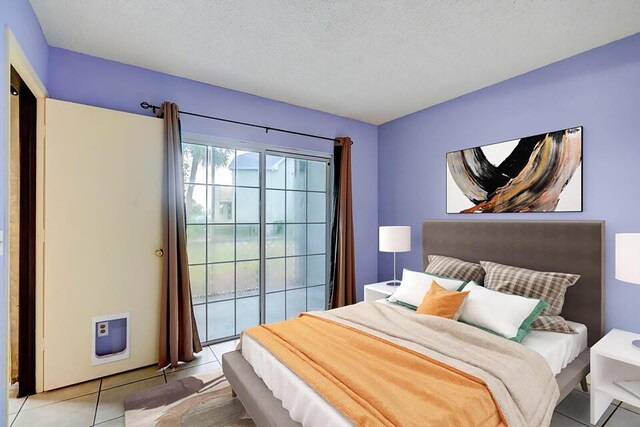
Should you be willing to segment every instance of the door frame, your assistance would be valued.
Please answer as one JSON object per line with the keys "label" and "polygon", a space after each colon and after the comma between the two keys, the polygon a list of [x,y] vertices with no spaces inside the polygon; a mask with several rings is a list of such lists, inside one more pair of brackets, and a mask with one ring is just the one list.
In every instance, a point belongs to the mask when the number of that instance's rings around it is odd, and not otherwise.
{"label": "door frame", "polygon": [[[48,96],[48,92],[15,36],[9,27],[5,27],[5,44],[4,48],[7,55],[7,61],[5,65],[5,79],[3,83],[8,89],[11,81],[11,66],[15,69],[37,99],[36,158],[36,294],[35,299],[36,323],[35,327],[36,347],[35,392],[43,391],[43,355],[44,350],[43,327],[43,309],[44,227],[43,202],[44,192],[45,120],[45,100]],[[10,141],[10,91],[7,89],[5,101],[5,117],[3,118],[5,125],[4,143],[3,150],[7,165],[1,178],[5,187],[4,202],[4,238],[2,243],[4,250],[3,263],[4,275],[0,280],[8,285],[10,271],[8,250],[10,246],[9,235],[9,176],[8,172],[10,159],[9,153]],[[9,315],[8,286],[4,286],[3,295],[5,303],[0,308],[1,324],[6,325],[1,328],[0,334],[7,350],[9,347],[8,324]],[[0,380],[4,388],[7,384],[6,369],[0,369]],[[6,361],[6,352],[0,358]]]}
{"label": "door frame", "polygon": [[[18,91],[19,104],[18,113],[18,123],[19,159],[9,157],[9,162],[18,161],[20,165],[19,172],[19,205],[18,209],[19,225],[19,269],[18,292],[19,296],[18,331],[19,339],[18,360],[18,377],[19,385],[17,397],[24,397],[35,393],[36,374],[35,370],[36,358],[36,338],[35,334],[36,324],[36,240],[36,189],[37,111],[37,99],[15,68],[11,67],[11,87]],[[10,262],[15,261],[14,255],[8,246]],[[11,139],[16,139],[13,134]]]}

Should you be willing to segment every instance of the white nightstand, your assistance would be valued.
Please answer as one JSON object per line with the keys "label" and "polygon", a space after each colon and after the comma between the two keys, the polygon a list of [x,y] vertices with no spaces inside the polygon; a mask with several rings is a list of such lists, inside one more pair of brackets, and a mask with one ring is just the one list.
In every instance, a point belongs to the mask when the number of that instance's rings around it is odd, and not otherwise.
{"label": "white nightstand", "polygon": [[364,286],[364,301],[373,301],[385,298],[390,295],[394,293],[398,288],[398,286],[389,286],[386,284],[389,280],[386,281],[367,285]]}
{"label": "white nightstand", "polygon": [[640,399],[612,382],[622,380],[640,380],[640,351],[632,346],[632,341],[640,338],[639,334],[613,329],[591,348],[590,355],[591,390],[590,411],[591,423],[596,424],[614,398],[640,408]]}

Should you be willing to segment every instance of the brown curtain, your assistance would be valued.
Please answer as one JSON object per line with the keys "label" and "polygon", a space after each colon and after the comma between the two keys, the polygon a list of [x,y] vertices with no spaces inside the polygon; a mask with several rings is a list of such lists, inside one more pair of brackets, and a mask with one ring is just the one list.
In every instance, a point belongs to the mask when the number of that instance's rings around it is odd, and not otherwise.
{"label": "brown curtain", "polygon": [[330,307],[335,308],[357,303],[355,280],[355,267],[354,240],[352,206],[351,140],[348,136],[336,140],[334,147],[334,181],[333,190],[334,206],[332,222],[331,283],[331,290]]}
{"label": "brown curtain", "polygon": [[165,157],[166,165],[163,186],[163,256],[161,317],[158,367],[164,367],[169,364],[173,367],[177,366],[179,361],[187,362],[194,359],[194,353],[202,350],[197,330],[192,303],[186,244],[186,232],[181,134],[178,105],[165,101],[158,116],[164,118],[165,136]]}

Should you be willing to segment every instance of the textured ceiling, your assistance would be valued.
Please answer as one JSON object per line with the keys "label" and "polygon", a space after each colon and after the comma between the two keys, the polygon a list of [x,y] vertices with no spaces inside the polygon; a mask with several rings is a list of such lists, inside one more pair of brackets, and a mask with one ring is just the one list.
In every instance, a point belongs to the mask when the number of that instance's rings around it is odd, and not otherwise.
{"label": "textured ceiling", "polygon": [[636,0],[403,0],[373,1],[332,0],[326,1],[300,0],[118,0],[30,0],[50,45],[290,103],[376,124],[380,124],[504,80],[640,31],[640,1]]}

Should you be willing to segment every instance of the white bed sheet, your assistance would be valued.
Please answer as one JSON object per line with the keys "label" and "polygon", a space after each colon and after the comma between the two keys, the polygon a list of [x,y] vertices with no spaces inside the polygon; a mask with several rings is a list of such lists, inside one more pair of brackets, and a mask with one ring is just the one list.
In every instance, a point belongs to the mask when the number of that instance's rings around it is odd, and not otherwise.
{"label": "white bed sheet", "polygon": [[[291,418],[306,427],[345,426],[354,425],[322,397],[267,350],[249,336],[242,334],[242,354],[265,384],[282,403],[284,408],[289,411]],[[542,355],[549,365],[554,375],[558,373],[587,348],[587,329],[585,325],[573,322],[568,322],[579,334],[565,334],[543,331],[531,331],[521,343]],[[385,299],[377,302],[389,304]]]}
{"label": "white bed sheet", "polygon": [[554,332],[532,330],[525,338],[521,343],[544,357],[555,376],[572,361],[583,351],[587,348],[588,339],[587,334],[587,327],[579,323],[567,321],[570,326],[579,333],[575,334],[566,334]]}

